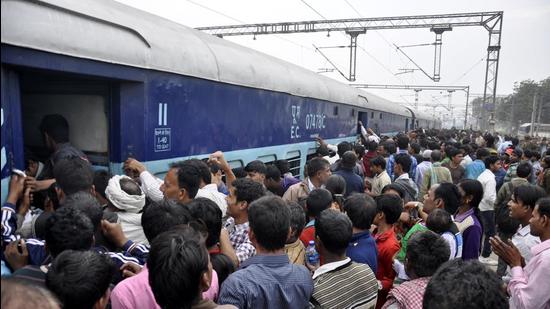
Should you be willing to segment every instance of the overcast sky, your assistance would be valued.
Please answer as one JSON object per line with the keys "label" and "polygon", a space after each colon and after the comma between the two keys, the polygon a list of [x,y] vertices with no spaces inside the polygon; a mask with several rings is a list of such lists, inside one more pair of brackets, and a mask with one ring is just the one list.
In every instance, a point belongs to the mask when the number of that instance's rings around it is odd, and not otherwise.
{"label": "overcast sky", "polygon": [[[191,27],[227,25],[231,24],[277,22],[347,18],[460,13],[490,11],[504,11],[503,28],[497,90],[497,94],[511,94],[515,82],[527,79],[540,80],[550,76],[550,0],[527,0],[523,1],[501,0],[484,1],[476,0],[447,1],[433,0],[428,1],[394,0],[381,1],[339,0],[287,0],[269,1],[247,0],[154,0],[117,0],[123,3]],[[411,69],[415,66],[396,50],[393,44],[398,46],[431,43],[435,41],[435,35],[427,29],[414,29],[370,31],[359,37],[357,55],[357,82],[374,84],[469,85],[473,94],[483,94],[488,33],[483,27],[459,27],[443,34],[441,77],[440,83],[435,83],[418,71],[411,73],[394,75],[402,69]],[[349,44],[349,37],[333,32],[328,38],[326,33],[271,35],[258,36],[255,41],[249,36],[226,37],[226,39],[263,52],[315,71],[332,66],[311,46],[335,46]],[[406,47],[405,52],[427,72],[433,72],[434,46]],[[349,70],[349,49],[323,49],[324,53],[345,73]],[[367,90],[397,102],[413,104],[414,100],[414,91],[369,90]],[[447,103],[446,93],[424,91],[420,93],[420,104]],[[453,100],[458,109],[466,102],[462,93],[454,93]],[[324,74],[348,84],[337,72]]]}

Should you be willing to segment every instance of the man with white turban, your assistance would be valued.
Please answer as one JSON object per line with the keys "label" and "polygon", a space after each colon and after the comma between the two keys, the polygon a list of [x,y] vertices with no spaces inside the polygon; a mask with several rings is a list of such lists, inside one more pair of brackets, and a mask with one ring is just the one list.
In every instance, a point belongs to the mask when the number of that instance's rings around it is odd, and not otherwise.
{"label": "man with white turban", "polygon": [[134,242],[148,245],[148,242],[144,234],[141,222],[141,213],[146,201],[145,195],[138,184],[128,176],[115,175],[111,178],[105,191],[109,204],[108,210],[116,212],[119,222],[126,237]]}

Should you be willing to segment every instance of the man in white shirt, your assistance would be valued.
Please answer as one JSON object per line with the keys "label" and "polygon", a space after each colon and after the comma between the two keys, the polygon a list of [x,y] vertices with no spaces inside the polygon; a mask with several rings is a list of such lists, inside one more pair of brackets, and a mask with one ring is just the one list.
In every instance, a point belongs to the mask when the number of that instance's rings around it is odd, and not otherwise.
{"label": "man in white shirt", "polygon": [[[132,175],[133,178],[139,178],[141,188],[146,196],[154,201],[160,201],[164,198],[175,199],[184,204],[188,202],[197,195],[199,188],[205,189],[201,182],[202,177],[204,186],[210,183],[204,183],[206,176],[201,177],[200,173],[200,169],[196,168],[192,168],[192,173],[184,173],[194,177],[178,177],[178,171],[182,172],[181,164],[172,164],[168,172],[165,177],[164,181],[148,171],[145,165],[133,158],[130,158],[124,162],[124,170],[126,174]],[[225,173],[228,187],[230,187],[235,178],[235,176],[221,151],[217,151],[209,156],[209,161],[216,162]],[[180,183],[180,178],[184,178],[193,183],[190,190],[189,184]],[[225,215],[224,205],[218,204],[217,197],[212,201],[216,202]],[[186,160],[186,165],[197,166],[201,164],[193,164],[191,160]],[[206,192],[199,196],[210,198],[210,194]],[[225,202],[225,209],[228,207]],[[210,172],[207,165],[208,174]],[[211,189],[210,186],[207,190]]]}
{"label": "man in white shirt", "polygon": [[[545,193],[543,189],[534,185],[523,185],[515,188],[512,197],[508,203],[511,218],[518,220],[520,222],[520,226],[518,230],[513,236],[511,240],[514,245],[519,251],[526,264],[531,260],[532,256],[531,249],[535,246],[541,243],[540,238],[531,234],[531,227],[529,223],[536,203],[540,198],[545,197]],[[511,277],[510,267],[509,267],[503,280],[507,283]]]}
{"label": "man in white shirt", "polygon": [[494,172],[498,171],[501,167],[500,159],[496,156],[490,156],[484,159],[485,168],[487,168],[479,175],[477,179],[483,186],[483,196],[479,206],[483,228],[484,238],[482,251],[480,259],[481,262],[491,265],[498,265],[496,260],[489,259],[491,252],[491,247],[489,242],[489,238],[495,236],[495,226],[494,203],[496,199],[496,181]]}

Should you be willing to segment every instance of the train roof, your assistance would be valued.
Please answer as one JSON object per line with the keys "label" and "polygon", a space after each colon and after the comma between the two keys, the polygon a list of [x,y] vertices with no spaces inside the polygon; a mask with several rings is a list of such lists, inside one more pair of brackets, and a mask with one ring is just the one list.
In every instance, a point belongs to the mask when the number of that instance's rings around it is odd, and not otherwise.
{"label": "train roof", "polygon": [[11,0],[1,0],[1,42],[5,44],[45,51],[53,53],[136,67],[175,73],[210,80],[256,88],[288,93],[294,95],[360,106],[407,116],[411,116],[410,111],[398,104],[344,84],[301,67],[254,50],[182,25],[152,14],[109,0],[43,0],[39,1]]}

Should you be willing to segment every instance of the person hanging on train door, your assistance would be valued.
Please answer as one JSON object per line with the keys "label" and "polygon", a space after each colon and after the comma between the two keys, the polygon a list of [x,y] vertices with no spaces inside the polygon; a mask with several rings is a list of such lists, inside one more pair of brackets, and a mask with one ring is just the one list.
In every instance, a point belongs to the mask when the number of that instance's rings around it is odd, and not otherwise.
{"label": "person hanging on train door", "polygon": [[74,147],[69,141],[69,125],[67,121],[62,115],[56,114],[51,114],[43,116],[39,128],[44,140],[46,146],[51,153],[50,157],[45,164],[41,173],[36,177],[26,177],[25,184],[33,189],[33,191],[40,191],[49,188],[55,181],[53,173],[53,169],[56,163],[61,160],[73,157],[79,157],[87,161],[89,161],[82,151]]}

